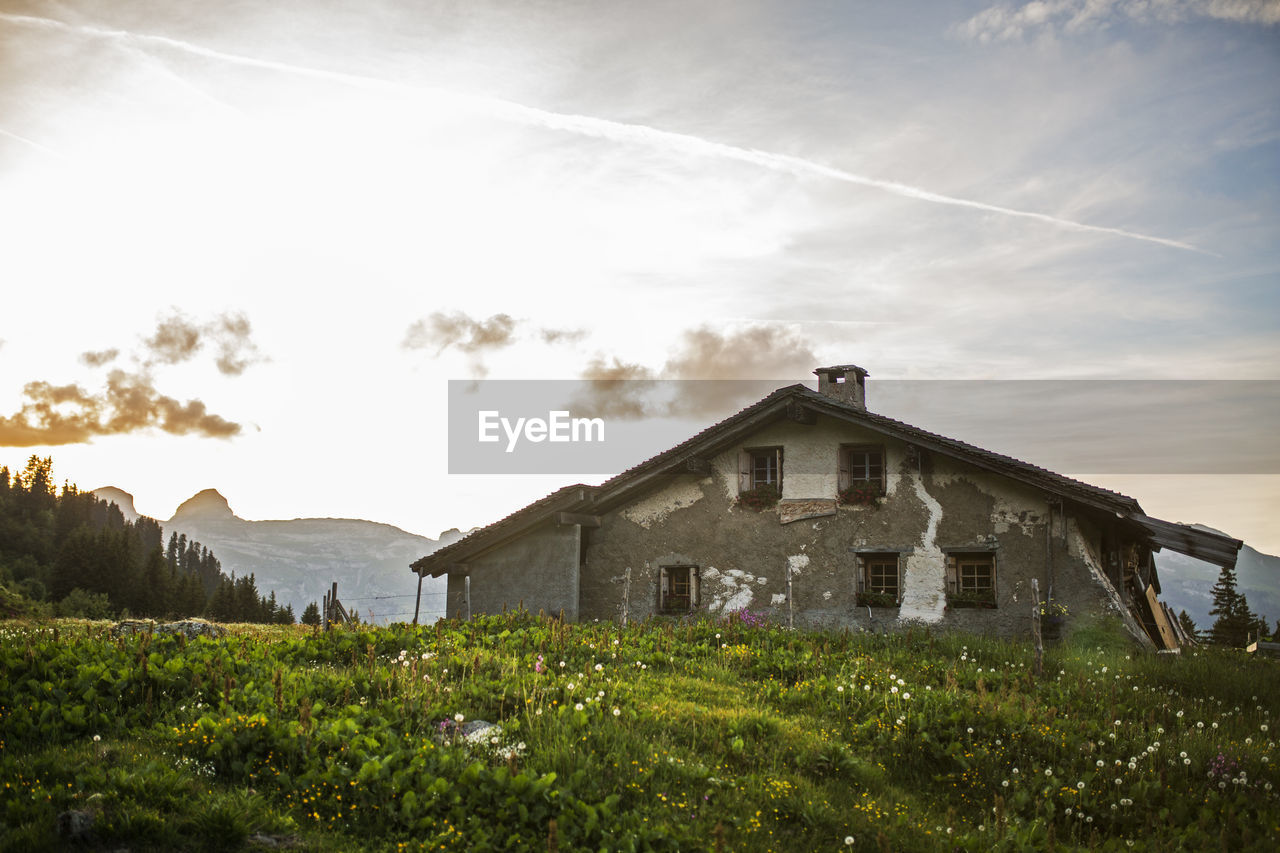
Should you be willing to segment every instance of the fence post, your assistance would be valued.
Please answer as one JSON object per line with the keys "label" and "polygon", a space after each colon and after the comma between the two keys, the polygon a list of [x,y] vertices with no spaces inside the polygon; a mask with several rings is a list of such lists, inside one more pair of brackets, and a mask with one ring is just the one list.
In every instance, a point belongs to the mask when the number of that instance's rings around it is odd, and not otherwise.
{"label": "fence post", "polygon": [[419,613],[421,597],[421,590],[423,579],[422,574],[420,571],[418,574],[417,595],[415,603],[415,608],[413,620],[413,625],[418,626]]}
{"label": "fence post", "polygon": [[788,610],[788,628],[794,630],[794,616],[793,595],[792,570],[789,560],[786,567],[786,591]]}
{"label": "fence post", "polygon": [[621,626],[626,627],[628,622],[629,610],[629,597],[631,581],[631,568],[627,567],[625,573],[624,580],[623,601],[621,621]]}
{"label": "fence post", "polygon": [[1038,582],[1037,578],[1031,578],[1031,584],[1033,596],[1032,619],[1032,634],[1035,651],[1035,673],[1038,678],[1043,675],[1043,647],[1040,614],[1040,604]]}
{"label": "fence post", "polygon": [[469,574],[464,577],[464,590],[466,609],[466,621],[471,621],[472,615],[471,606],[470,581],[471,579]]}

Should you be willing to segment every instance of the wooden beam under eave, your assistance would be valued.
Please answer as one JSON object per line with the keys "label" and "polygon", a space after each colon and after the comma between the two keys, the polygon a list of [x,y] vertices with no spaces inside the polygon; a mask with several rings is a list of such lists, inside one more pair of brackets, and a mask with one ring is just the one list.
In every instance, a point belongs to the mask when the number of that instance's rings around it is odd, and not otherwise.
{"label": "wooden beam under eave", "polygon": [[589,528],[597,528],[601,527],[602,522],[600,517],[591,515],[567,512],[557,512],[554,517],[557,525],[577,525]]}
{"label": "wooden beam under eave", "polygon": [[712,466],[709,460],[699,457],[689,456],[684,461],[684,470],[691,473],[703,476],[709,476],[712,472]]}
{"label": "wooden beam under eave", "polygon": [[797,423],[805,425],[812,425],[816,423],[816,413],[810,408],[802,404],[795,401],[789,401],[787,405],[786,415],[788,420]]}

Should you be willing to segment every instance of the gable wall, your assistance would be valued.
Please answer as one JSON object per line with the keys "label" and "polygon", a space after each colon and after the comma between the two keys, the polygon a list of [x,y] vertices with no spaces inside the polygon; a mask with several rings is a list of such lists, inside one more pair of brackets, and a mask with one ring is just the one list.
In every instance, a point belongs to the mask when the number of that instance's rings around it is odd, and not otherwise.
{"label": "gable wall", "polygon": [[[566,618],[572,621],[578,620],[579,580],[579,528],[575,525],[561,526],[548,522],[465,563],[471,576],[470,607],[472,614],[501,612],[522,606],[530,612],[544,611],[555,616],[563,609]],[[460,573],[450,573],[448,580],[448,603],[447,616],[466,615],[465,579]]]}
{"label": "gable wall", "polygon": [[[1009,636],[1025,636],[1030,628],[1032,576],[1045,588],[1047,548],[1052,547],[1056,580],[1055,597],[1076,614],[1109,609],[1113,597],[1082,557],[1077,533],[1063,546],[1060,519],[1055,519],[1053,540],[1046,541],[1047,497],[1019,483],[943,456],[921,452],[918,463],[909,459],[905,443],[822,416],[814,425],[777,422],[714,458],[711,477],[680,476],[643,498],[604,515],[601,528],[589,531],[580,581],[580,619],[617,619],[622,609],[623,579],[631,569],[629,617],[640,620],[655,612],[658,600],[658,572],[661,565],[692,564],[702,567],[702,611],[717,614],[746,607],[801,626],[850,626],[879,630],[899,627],[908,621]],[[836,498],[837,448],[842,443],[884,444],[886,452],[887,494],[877,507],[837,507],[834,514],[782,524],[777,509],[758,512],[736,506],[738,451],[744,447],[783,445],[783,500],[832,501]],[[944,548],[996,549],[997,609],[946,609]],[[902,552],[903,602],[900,609],[856,607],[858,548]],[[786,579],[790,567],[793,593],[788,603]]]}

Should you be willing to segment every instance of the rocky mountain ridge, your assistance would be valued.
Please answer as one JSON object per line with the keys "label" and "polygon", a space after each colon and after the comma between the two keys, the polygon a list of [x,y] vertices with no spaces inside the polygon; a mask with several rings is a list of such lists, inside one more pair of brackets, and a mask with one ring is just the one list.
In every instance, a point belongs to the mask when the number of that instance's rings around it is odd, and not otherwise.
{"label": "rocky mountain ridge", "polygon": [[[180,505],[169,520],[161,522],[166,540],[175,531],[210,548],[227,574],[255,574],[257,587],[264,595],[274,589],[279,603],[291,605],[298,618],[308,603],[320,601],[336,580],[339,599],[362,619],[375,622],[408,621],[413,615],[417,584],[408,564],[464,535],[456,529],[443,532],[438,540],[414,534],[388,524],[350,518],[304,518],[256,521],[239,518],[218,490],[205,488]],[[423,584],[419,622],[432,622],[445,613],[445,580],[427,578]],[[98,497],[116,503],[127,518],[137,517],[131,494],[114,486],[93,490]]]}

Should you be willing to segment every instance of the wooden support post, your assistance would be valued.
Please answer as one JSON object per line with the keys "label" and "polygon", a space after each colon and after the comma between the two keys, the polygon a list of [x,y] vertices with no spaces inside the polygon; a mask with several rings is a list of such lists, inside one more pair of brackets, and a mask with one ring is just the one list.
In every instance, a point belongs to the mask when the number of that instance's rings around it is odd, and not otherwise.
{"label": "wooden support post", "polygon": [[327,592],[323,594],[322,615],[322,629],[327,632],[329,629],[329,618],[330,614],[329,603],[329,596]]}
{"label": "wooden support post", "polygon": [[471,579],[469,574],[464,579],[464,592],[466,608],[466,621],[471,621],[472,615],[471,606],[470,581]]}
{"label": "wooden support post", "polygon": [[1038,579],[1032,578],[1031,583],[1033,596],[1032,619],[1032,634],[1035,651],[1035,659],[1034,670],[1037,677],[1041,677],[1043,673],[1043,646],[1041,630],[1039,589],[1038,584]]}
{"label": "wooden support post", "polygon": [[421,590],[423,579],[422,575],[420,572],[418,575],[417,594],[414,615],[412,625],[417,626],[418,624],[421,595]]}

